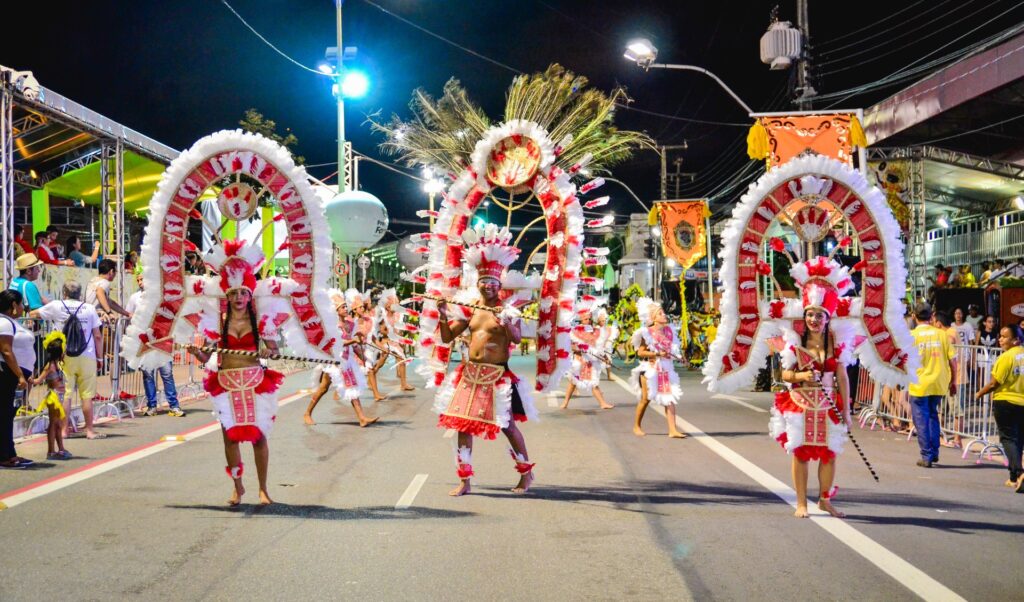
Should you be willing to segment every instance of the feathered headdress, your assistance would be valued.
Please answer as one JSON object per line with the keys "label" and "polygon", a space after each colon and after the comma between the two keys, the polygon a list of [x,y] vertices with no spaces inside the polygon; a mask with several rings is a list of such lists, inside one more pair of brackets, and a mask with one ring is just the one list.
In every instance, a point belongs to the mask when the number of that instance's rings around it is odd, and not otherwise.
{"label": "feathered headdress", "polygon": [[651,316],[655,308],[660,308],[661,304],[645,296],[637,299],[636,303],[637,313],[641,323],[644,326],[648,326],[650,323]]}
{"label": "feathered headdress", "polygon": [[819,256],[807,261],[798,263],[791,268],[790,273],[797,285],[801,290],[801,300],[804,312],[810,309],[819,309],[825,311],[831,317],[835,315],[839,305],[841,297],[853,287],[847,268],[834,260]]}
{"label": "feathered headdress", "polygon": [[499,228],[494,224],[478,225],[474,228],[466,230],[463,234],[463,239],[468,245],[464,255],[465,261],[476,269],[478,276],[478,280],[485,278],[492,278],[500,281],[503,273],[518,257],[520,250],[509,244],[513,235],[506,227]]}
{"label": "feathered headdress", "polygon": [[395,288],[388,288],[383,291],[378,298],[378,307],[383,310],[390,311],[392,306],[398,298],[398,296]]}
{"label": "feathered headdress", "polygon": [[355,288],[349,288],[344,293],[344,299],[349,309],[354,309],[365,301],[363,295]]}
{"label": "feathered headdress", "polygon": [[44,351],[52,342],[60,340],[61,348],[62,354],[66,348],[66,338],[64,334],[60,331],[52,331],[43,339],[43,347]]}
{"label": "feathered headdress", "polygon": [[221,244],[215,246],[208,261],[220,275],[219,285],[222,292],[226,294],[234,290],[246,289],[253,294],[257,284],[256,273],[265,260],[265,256],[259,248],[253,245],[249,245],[242,239],[224,240]]}

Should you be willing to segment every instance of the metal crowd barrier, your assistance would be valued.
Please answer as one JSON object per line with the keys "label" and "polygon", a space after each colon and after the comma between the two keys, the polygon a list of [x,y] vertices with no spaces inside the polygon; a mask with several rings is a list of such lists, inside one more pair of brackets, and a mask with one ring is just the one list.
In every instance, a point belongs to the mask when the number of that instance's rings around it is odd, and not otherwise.
{"label": "metal crowd barrier", "polygon": [[[1001,349],[970,345],[955,345],[959,386],[955,395],[947,395],[939,410],[939,418],[943,437],[947,442],[961,440],[962,458],[967,458],[969,454],[976,454],[978,464],[985,457],[992,461],[996,453],[1005,466],[1006,462],[1003,446],[996,442],[997,434],[990,395],[976,401],[975,395],[990,379],[991,369]],[[861,365],[857,388],[853,395],[861,428],[874,429],[881,426],[888,426],[907,434],[908,441],[915,435],[908,392],[904,387],[879,386]]]}
{"label": "metal crowd barrier", "polygon": [[[97,374],[97,394],[93,401],[93,421],[109,418],[119,421],[123,418],[132,418],[147,406],[141,370],[131,370],[120,354],[120,341],[128,322],[127,318],[120,318],[101,324],[103,356]],[[206,396],[202,383],[205,372],[199,361],[183,349],[175,349],[171,360],[179,402],[191,401]],[[48,413],[36,410],[49,390],[44,384],[32,388],[17,411],[15,421],[15,437],[45,432],[49,421]],[[57,323],[22,318],[23,325],[36,333],[36,376],[45,363],[45,351],[42,347],[43,338],[51,331],[57,329]],[[69,413],[69,430],[75,432],[84,427],[84,417],[78,391],[68,390],[66,396]],[[274,369],[289,374],[307,368],[304,363],[291,361],[273,361]],[[161,379],[156,375],[158,407],[168,405]],[[194,340],[195,344],[205,344],[202,335],[196,334]],[[290,353],[287,348],[282,347],[282,354]]]}

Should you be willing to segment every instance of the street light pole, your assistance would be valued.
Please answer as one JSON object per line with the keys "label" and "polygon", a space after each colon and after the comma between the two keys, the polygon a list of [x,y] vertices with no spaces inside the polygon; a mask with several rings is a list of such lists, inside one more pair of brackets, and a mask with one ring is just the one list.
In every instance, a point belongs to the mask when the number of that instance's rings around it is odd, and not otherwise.
{"label": "street light pole", "polygon": [[342,45],[342,10],[343,0],[335,0],[336,10],[336,75],[335,73],[337,91],[338,151],[338,192],[347,191],[347,163],[345,153],[345,130],[344,95],[341,88],[344,70],[343,61],[344,49]]}
{"label": "street light pole", "polygon": [[680,64],[652,63],[647,65],[640,65],[647,69],[654,68],[665,69],[695,71],[706,75],[715,81],[749,114],[754,112],[741,98],[716,75],[707,69],[692,65]]}

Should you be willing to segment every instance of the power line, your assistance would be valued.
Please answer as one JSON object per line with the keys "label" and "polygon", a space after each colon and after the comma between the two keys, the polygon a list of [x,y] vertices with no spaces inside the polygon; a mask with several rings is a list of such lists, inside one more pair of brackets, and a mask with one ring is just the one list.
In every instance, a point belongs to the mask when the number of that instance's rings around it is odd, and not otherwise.
{"label": "power line", "polygon": [[[878,30],[847,44],[833,48],[829,48],[819,53],[822,56],[832,55],[848,48],[857,47],[862,47],[868,41],[885,34],[893,30],[906,26],[907,22],[901,22],[889,27]],[[915,15],[917,19],[932,11],[951,1],[952,0],[943,0]],[[829,43],[840,39],[845,36],[840,36],[824,43],[819,47],[827,47]],[[897,39],[906,35],[907,31],[902,31],[892,39]],[[940,15],[940,18],[945,15]]]}
{"label": "power line", "polygon": [[[949,28],[960,24],[988,8],[986,4],[981,8],[955,21],[948,23],[941,27],[933,29],[926,34],[916,38],[912,41],[894,48],[890,48],[882,53],[877,51],[883,45],[864,49],[858,52],[852,53],[834,60],[821,63],[821,65],[834,64],[869,53],[872,55],[865,59],[861,59],[855,64],[837,68],[829,71],[825,71],[822,75],[827,75],[858,68],[863,64],[877,60],[908,48]],[[930,20],[911,31],[916,31],[931,24]],[[943,15],[938,18],[943,18],[947,15]]]}
{"label": "power line", "polygon": [[524,72],[499,61],[495,60],[446,38],[427,29],[388,10],[371,0],[361,0],[365,3],[406,24],[407,25],[476,57],[487,62],[517,74],[523,74]]}
{"label": "power line", "polygon": [[922,146],[927,145],[983,131],[1011,122],[1021,119],[1024,119],[1024,114],[1022,114],[994,123],[970,130],[956,133],[951,135],[913,144],[912,146]]}
{"label": "power line", "polygon": [[880,19],[857,29],[836,37],[832,38],[827,42],[820,45],[823,47],[855,35],[861,32],[875,27],[884,22],[894,18],[899,15],[923,3],[925,0],[919,0],[911,4],[898,11],[891,13]]}
{"label": "power line", "polygon": [[221,0],[222,4],[227,7],[229,11],[233,13],[246,28],[247,28],[258,38],[277,53],[295,65],[305,70],[321,76],[329,76],[316,69],[311,68],[294,59],[279,49],[253,27],[225,0]]}

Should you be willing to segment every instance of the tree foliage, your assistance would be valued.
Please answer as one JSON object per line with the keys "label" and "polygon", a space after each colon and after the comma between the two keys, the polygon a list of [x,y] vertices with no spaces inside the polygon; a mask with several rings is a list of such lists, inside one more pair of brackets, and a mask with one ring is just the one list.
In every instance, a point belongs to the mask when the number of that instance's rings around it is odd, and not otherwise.
{"label": "tree foliage", "polygon": [[241,128],[245,131],[262,135],[282,145],[292,153],[294,161],[299,165],[304,164],[304,157],[296,154],[294,147],[298,146],[298,139],[289,128],[285,128],[285,136],[278,134],[276,121],[267,118],[255,108],[250,108],[244,112],[243,118],[238,122]]}

